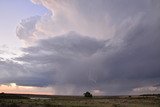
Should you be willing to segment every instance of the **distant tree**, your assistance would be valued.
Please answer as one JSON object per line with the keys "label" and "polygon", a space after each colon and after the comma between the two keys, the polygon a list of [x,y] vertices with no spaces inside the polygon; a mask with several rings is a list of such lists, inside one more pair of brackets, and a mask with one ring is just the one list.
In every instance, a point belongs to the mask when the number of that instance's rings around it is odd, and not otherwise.
{"label": "distant tree", "polygon": [[87,91],[88,92],[84,93],[84,97],[92,98],[92,94],[91,93]]}

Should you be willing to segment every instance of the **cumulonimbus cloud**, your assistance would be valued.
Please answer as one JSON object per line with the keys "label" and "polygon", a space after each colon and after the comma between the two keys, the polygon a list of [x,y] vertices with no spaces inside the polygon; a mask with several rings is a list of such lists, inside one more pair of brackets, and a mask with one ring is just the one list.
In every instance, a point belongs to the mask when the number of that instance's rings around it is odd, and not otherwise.
{"label": "cumulonimbus cloud", "polygon": [[[160,33],[159,29],[160,25],[160,16],[158,13],[160,9],[160,2],[157,0],[153,1],[149,0],[142,0],[140,1],[136,0],[132,1],[124,0],[121,1],[111,0],[88,0],[32,0],[37,4],[45,6],[50,12],[43,16],[36,18],[31,18],[21,23],[21,26],[17,32],[17,36],[27,42],[30,38],[34,39],[35,44],[22,49],[25,55],[13,60],[24,62],[21,64],[11,62],[1,61],[3,70],[6,71],[11,72],[8,67],[8,64],[15,65],[14,67],[19,75],[11,79],[7,76],[2,76],[3,83],[6,82],[13,81],[19,85],[36,86],[52,86],[57,94],[80,94],[87,90],[96,90],[104,94],[127,94],[141,87],[151,86],[160,82],[160,72],[159,74],[160,67]],[[24,78],[23,82],[17,78]],[[11,75],[9,73],[4,75]],[[159,92],[156,89],[155,92]]]}

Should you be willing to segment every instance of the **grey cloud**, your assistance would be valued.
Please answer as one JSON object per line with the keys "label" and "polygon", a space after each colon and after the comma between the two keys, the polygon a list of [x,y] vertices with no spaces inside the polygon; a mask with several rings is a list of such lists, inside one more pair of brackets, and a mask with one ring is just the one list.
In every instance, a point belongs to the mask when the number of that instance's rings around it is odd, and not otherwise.
{"label": "grey cloud", "polygon": [[[91,90],[98,89],[108,94],[125,94],[131,91],[135,88],[145,86],[152,84],[158,83],[160,74],[159,71],[160,56],[159,43],[159,30],[157,33],[157,26],[150,25],[146,26],[140,23],[127,32],[126,36],[122,38],[124,42],[120,43],[126,45],[114,45],[109,41],[113,40],[102,41],[75,33],[70,33],[56,37],[51,37],[47,39],[38,41],[36,45],[21,49],[27,54],[14,60],[26,62],[23,66],[27,75],[24,73],[22,77],[17,76],[14,80],[17,84],[21,85],[44,86],[52,85],[56,90],[57,94],[80,94],[86,90]],[[150,34],[155,34],[151,38]],[[16,79],[17,77],[20,79]]]}
{"label": "grey cloud", "polygon": [[72,92],[67,92],[70,93],[79,94],[83,92],[83,90],[90,90],[98,88],[107,94],[124,94],[129,93],[133,89],[137,87],[147,86],[148,85],[158,83],[160,74],[159,71],[160,56],[159,43],[159,33],[157,25],[155,23],[151,24],[146,23],[148,26],[143,25],[143,18],[140,23],[134,26],[131,30],[127,32],[125,37],[121,38],[124,42],[120,43],[126,45],[122,45],[118,46],[113,44],[105,45],[111,42],[109,41],[102,41],[94,39],[89,37],[81,36],[75,33],[71,33],[64,35],[60,36],[39,41],[36,46],[31,47],[22,49],[29,54],[17,59],[21,61],[26,61],[32,65],[41,64],[47,66],[43,68],[44,72],[49,68],[52,76],[53,74],[53,79],[51,83],[57,89],[59,93],[66,94],[62,87],[68,90],[72,89]]}
{"label": "grey cloud", "polygon": [[[24,56],[16,59],[16,60],[23,61],[29,63],[31,63],[31,65],[35,65],[34,68],[38,67],[43,66],[41,70],[44,70],[44,74],[46,70],[48,70],[54,74],[53,77],[54,80],[52,81],[57,81],[63,84],[68,81],[73,82],[80,82],[78,83],[82,82],[77,80],[80,79],[84,77],[86,79],[87,77],[87,80],[83,80],[85,81],[83,82],[88,81],[88,69],[85,67],[82,66],[87,66],[86,64],[90,62],[86,61],[91,58],[88,58],[94,56],[94,54],[100,51],[104,46],[104,41],[99,41],[93,38],[82,36],[79,35],[75,33],[68,33],[70,34],[60,36],[60,37],[45,39],[47,40],[42,40],[38,42],[37,46],[30,47],[28,48],[24,48],[23,50],[28,53]],[[73,75],[75,75],[75,78],[71,78],[69,77]],[[84,70],[80,70],[83,68],[85,69]]]}
{"label": "grey cloud", "polygon": [[37,22],[40,18],[40,16],[35,16],[33,17],[29,17],[31,18],[21,20],[20,24],[17,26],[16,33],[19,39],[24,40],[29,42],[30,41],[31,43],[32,39],[36,38],[35,37],[34,33],[36,32],[36,24]]}
{"label": "grey cloud", "polygon": [[[14,59],[16,61],[21,61],[25,64],[20,64],[11,62],[1,61],[1,69],[4,74],[1,78],[2,82],[9,82],[13,81],[20,85],[43,86],[51,86],[55,89],[57,94],[80,94],[87,90],[99,90],[105,93],[102,94],[128,94],[140,87],[145,87],[152,86],[155,84],[159,84],[160,78],[160,47],[159,49],[160,43],[160,17],[159,12],[160,8],[158,0],[153,1],[149,0],[145,0],[137,1],[139,0],[130,1],[126,0],[120,1],[112,0],[94,0],[91,2],[88,0],[81,0],[77,1],[73,0],[64,0],[53,1],[48,0],[45,5],[43,0],[37,0],[51,11],[55,10],[55,14],[58,14],[58,20],[54,26],[49,26],[49,31],[44,30],[48,32],[55,28],[57,24],[59,29],[47,34],[53,34],[47,38],[36,41],[35,45],[22,49],[22,51],[26,53],[25,55]],[[11,79],[9,75],[13,73],[7,73],[4,71],[13,72],[8,66],[12,66],[16,74],[20,74]],[[65,31],[63,35],[56,35],[60,28]],[[44,21],[41,27],[36,24],[36,30],[47,25]],[[52,13],[49,17],[49,22],[52,22]],[[31,34],[35,30],[33,26],[31,28]],[[106,32],[114,30],[114,34]],[[56,6],[60,6],[60,11],[57,10]],[[101,34],[106,38],[100,39]],[[106,17],[107,17],[109,21],[106,25]],[[66,33],[71,30],[76,32]],[[63,25],[68,26],[66,31],[65,28]],[[65,23],[61,23],[62,18]],[[29,38],[25,36],[21,38]],[[83,36],[84,33],[88,36]],[[40,25],[41,22],[37,21]],[[47,3],[50,1],[50,4]],[[58,25],[59,21],[60,25]]]}
{"label": "grey cloud", "polygon": [[51,76],[49,71],[48,74],[46,69],[45,73],[40,70],[40,68],[36,69],[37,68],[33,69],[36,71],[31,70],[34,68],[27,65],[23,65],[13,61],[7,60],[1,60],[0,63],[1,73],[0,80],[1,78],[0,84],[15,83],[18,85],[25,86],[37,86],[39,87],[44,86],[42,87],[46,86],[50,86],[48,85],[50,84],[52,80],[48,78],[52,77]]}

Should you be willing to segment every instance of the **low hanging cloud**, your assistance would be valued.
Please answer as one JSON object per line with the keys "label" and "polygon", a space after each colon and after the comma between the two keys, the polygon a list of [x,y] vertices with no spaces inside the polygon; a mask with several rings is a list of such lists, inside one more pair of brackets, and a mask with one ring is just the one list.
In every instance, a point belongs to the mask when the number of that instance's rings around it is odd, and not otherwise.
{"label": "low hanging cloud", "polygon": [[[2,83],[11,83],[15,82],[17,85],[24,86],[33,86],[44,87],[51,86],[56,94],[81,94],[89,89],[94,93],[115,95],[116,94],[133,94],[140,93],[139,90],[146,93],[151,91],[144,87],[154,87],[155,90],[151,92],[159,93],[159,88],[154,84],[159,84],[160,78],[160,47],[159,49],[160,43],[160,15],[158,14],[160,9],[160,2],[157,0],[142,0],[140,1],[136,0],[132,1],[124,0],[120,1],[114,0],[91,0],[93,1],[87,0],[32,0],[36,4],[42,5],[47,8],[50,12],[42,16],[35,17],[24,20],[17,29],[17,37],[32,45],[21,49],[25,53],[24,55],[13,59],[15,61],[1,61],[1,70],[4,74],[0,78]],[[16,76],[12,77],[12,73],[17,74]],[[24,63],[17,63],[22,62]]]}

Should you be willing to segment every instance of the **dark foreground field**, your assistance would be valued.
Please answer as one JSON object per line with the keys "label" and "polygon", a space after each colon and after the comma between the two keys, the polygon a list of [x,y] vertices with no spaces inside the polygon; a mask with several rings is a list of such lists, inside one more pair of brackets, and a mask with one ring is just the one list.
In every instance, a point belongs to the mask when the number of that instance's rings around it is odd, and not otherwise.
{"label": "dark foreground field", "polygon": [[[85,98],[81,96],[49,96],[31,95],[19,95],[15,97],[13,96],[15,95],[8,95],[7,97],[3,95],[4,96],[0,96],[0,107],[160,107],[160,97],[158,96],[109,96],[101,97]],[[11,98],[8,98],[9,97]]]}

